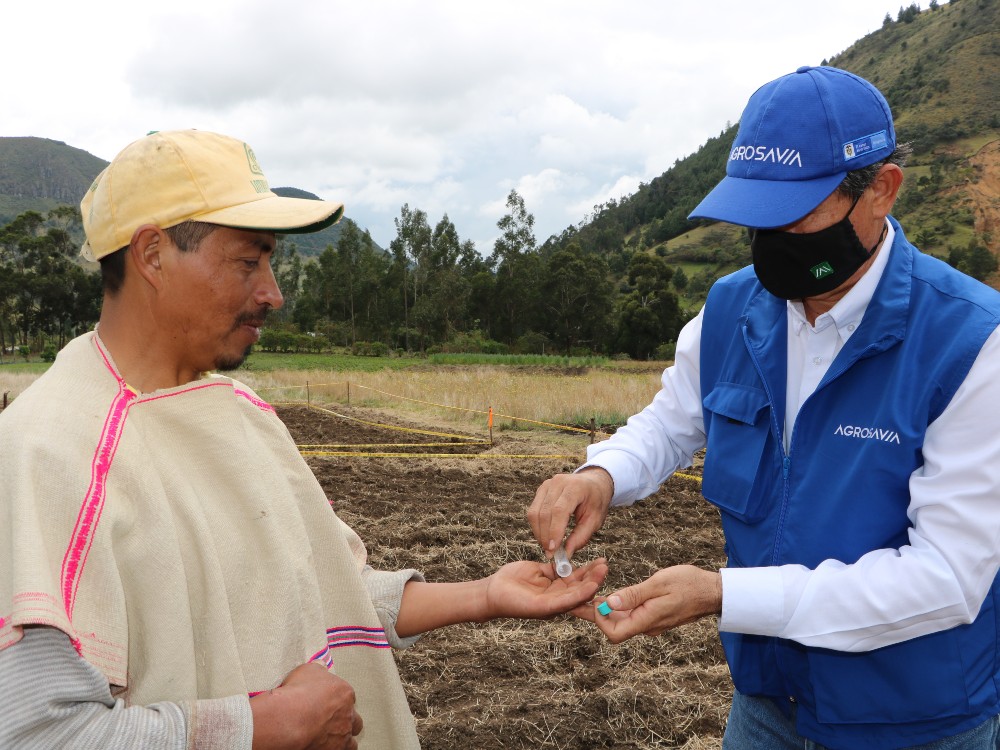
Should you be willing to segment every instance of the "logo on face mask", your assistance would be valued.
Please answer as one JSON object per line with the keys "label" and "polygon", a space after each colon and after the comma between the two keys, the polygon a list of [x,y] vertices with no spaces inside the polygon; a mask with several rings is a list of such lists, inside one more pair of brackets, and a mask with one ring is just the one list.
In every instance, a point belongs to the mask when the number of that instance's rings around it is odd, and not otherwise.
{"label": "logo on face mask", "polygon": [[750,229],[750,236],[754,270],[761,284],[773,295],[786,300],[801,299],[831,292],[848,280],[870,258],[881,242],[888,226],[884,224],[878,241],[870,248],[866,248],[859,239],[850,220],[850,215],[859,199],[858,195],[842,220],[824,229],[809,233],[796,233],[774,229]]}
{"label": "logo on face mask", "polygon": [[810,271],[814,279],[818,280],[833,274],[834,270],[828,261],[823,261],[823,262],[812,267]]}

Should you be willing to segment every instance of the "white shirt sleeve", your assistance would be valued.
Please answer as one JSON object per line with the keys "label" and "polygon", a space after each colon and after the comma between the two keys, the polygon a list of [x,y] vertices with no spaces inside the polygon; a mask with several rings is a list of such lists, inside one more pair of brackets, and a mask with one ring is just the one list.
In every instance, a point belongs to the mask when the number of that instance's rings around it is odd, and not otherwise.
{"label": "white shirt sleeve", "polygon": [[581,468],[596,466],[603,468],[612,476],[615,489],[612,505],[628,505],[653,493],[676,470],[690,465],[694,453],[705,445],[705,438],[700,385],[700,342],[703,317],[700,313],[684,326],[678,338],[674,364],[663,372],[661,388],[647,407],[633,417],[608,440],[588,447],[588,460]]}
{"label": "white shirt sleeve", "polygon": [[107,680],[98,670],[79,656],[65,634],[51,627],[26,628],[22,640],[0,651],[0,692],[4,702],[0,717],[0,747],[24,750],[135,750],[249,750],[252,743],[252,716],[247,696],[130,707],[112,697]]}
{"label": "white shirt sleeve", "polygon": [[907,545],[899,549],[880,549],[868,553],[852,565],[826,560],[814,570],[792,564],[773,568],[723,569],[723,606],[719,630],[788,638],[807,645],[846,651],[866,651],[973,621],[1000,568],[1000,400],[1000,328],[989,337],[966,378],[943,413],[928,427],[923,448],[924,464],[911,475],[908,516],[912,524]]}

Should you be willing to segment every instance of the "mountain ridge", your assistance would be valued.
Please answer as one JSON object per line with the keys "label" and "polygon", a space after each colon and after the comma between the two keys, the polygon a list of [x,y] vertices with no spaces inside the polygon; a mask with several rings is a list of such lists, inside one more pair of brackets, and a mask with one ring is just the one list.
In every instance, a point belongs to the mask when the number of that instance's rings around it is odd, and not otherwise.
{"label": "mountain ridge", "polygon": [[[77,210],[82,196],[109,162],[59,140],[33,136],[0,137],[0,227],[27,211],[36,211],[43,214],[61,206],[70,206]],[[341,222],[322,231],[306,235],[289,236],[288,243],[295,245],[298,253],[306,257],[318,255],[329,245],[336,245],[345,221],[353,221],[346,216]],[[320,200],[319,196],[300,188],[287,186],[273,188],[274,193],[285,196]],[[70,228],[75,240],[82,244],[84,238],[79,227],[75,226]]]}

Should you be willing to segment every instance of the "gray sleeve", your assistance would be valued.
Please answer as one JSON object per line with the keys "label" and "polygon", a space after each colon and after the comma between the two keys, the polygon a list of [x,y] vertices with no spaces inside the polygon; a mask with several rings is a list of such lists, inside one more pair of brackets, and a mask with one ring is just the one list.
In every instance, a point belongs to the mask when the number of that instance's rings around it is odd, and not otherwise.
{"label": "gray sleeve", "polygon": [[390,644],[393,648],[400,649],[408,648],[418,640],[420,635],[400,639],[395,630],[395,624],[399,613],[404,587],[410,580],[425,581],[423,575],[416,570],[408,569],[397,571],[382,571],[366,566],[362,571],[362,578]]}
{"label": "gray sleeve", "polygon": [[4,695],[4,708],[0,715],[0,748],[15,750],[130,750],[141,747],[145,750],[248,750],[252,743],[252,717],[247,696],[176,703],[163,702],[144,707],[126,707],[124,701],[113,699],[106,678],[94,667],[79,656],[64,633],[51,627],[26,627],[22,640],[0,652],[0,695]]}

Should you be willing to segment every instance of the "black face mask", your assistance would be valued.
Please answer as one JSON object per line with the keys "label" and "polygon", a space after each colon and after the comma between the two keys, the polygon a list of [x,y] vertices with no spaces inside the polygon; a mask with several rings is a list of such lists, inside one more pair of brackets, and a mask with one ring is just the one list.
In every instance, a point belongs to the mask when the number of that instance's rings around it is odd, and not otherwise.
{"label": "black face mask", "polygon": [[751,249],[755,273],[763,287],[777,297],[788,300],[815,296],[832,291],[849,279],[871,256],[877,248],[885,232],[870,250],[865,248],[857,236],[849,217],[858,201],[857,197],[846,216],[834,225],[813,233],[793,233],[770,229],[750,229]]}

